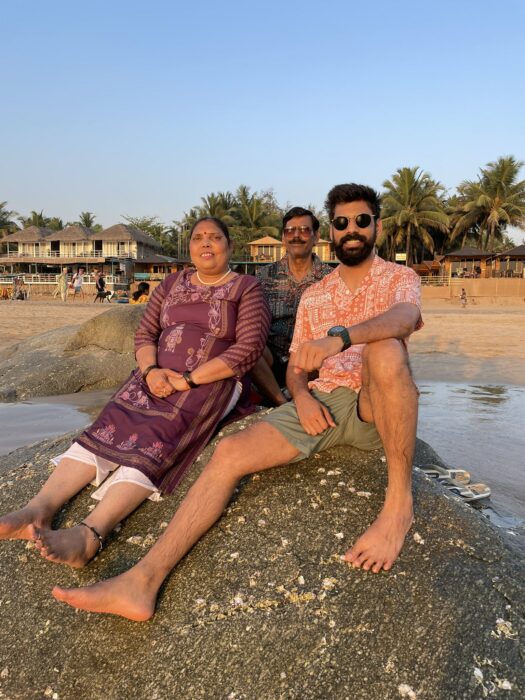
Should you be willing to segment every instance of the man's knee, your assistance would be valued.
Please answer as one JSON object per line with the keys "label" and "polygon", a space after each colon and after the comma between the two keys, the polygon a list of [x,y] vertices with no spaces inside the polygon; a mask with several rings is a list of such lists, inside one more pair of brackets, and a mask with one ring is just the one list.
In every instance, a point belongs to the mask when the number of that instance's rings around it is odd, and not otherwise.
{"label": "man's knee", "polygon": [[247,457],[247,451],[243,445],[246,441],[244,438],[244,433],[237,433],[222,439],[217,445],[210,461],[206,467],[207,471],[213,471],[219,475],[224,476],[233,477],[239,479],[250,472]]}
{"label": "man's knee", "polygon": [[399,339],[391,338],[367,344],[363,351],[363,363],[366,369],[364,375],[371,379],[384,380],[389,382],[401,379],[411,379],[411,372],[409,364],[408,354],[404,345]]}

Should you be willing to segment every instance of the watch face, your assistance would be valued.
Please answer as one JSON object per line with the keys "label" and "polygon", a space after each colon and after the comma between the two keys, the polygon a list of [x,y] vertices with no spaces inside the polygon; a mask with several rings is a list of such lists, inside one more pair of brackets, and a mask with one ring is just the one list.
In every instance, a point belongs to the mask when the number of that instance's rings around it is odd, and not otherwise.
{"label": "watch face", "polygon": [[328,332],[329,335],[333,335],[338,334],[345,331],[347,329],[343,326],[338,325],[331,328],[330,329]]}

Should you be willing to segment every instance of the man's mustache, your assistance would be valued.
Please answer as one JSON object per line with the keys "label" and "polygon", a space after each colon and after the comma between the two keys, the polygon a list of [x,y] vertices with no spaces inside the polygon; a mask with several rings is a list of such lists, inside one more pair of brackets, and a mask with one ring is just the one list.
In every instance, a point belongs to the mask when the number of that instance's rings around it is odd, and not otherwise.
{"label": "man's mustache", "polygon": [[337,244],[339,246],[343,246],[346,242],[357,241],[364,243],[367,243],[367,238],[361,234],[355,233],[347,234],[341,238]]}

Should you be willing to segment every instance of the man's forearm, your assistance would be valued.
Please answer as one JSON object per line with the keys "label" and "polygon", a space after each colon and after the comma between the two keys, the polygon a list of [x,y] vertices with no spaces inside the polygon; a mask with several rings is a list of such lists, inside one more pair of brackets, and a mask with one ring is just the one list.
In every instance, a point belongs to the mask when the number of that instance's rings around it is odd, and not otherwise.
{"label": "man's forearm", "polygon": [[369,320],[353,325],[348,328],[350,335],[351,341],[353,345],[370,343],[391,338],[397,338],[402,339],[408,337],[415,329],[420,317],[420,313],[419,309],[415,304],[403,302],[395,305],[383,313]]}
{"label": "man's forearm", "polygon": [[308,373],[306,372],[295,373],[293,369],[294,362],[293,353],[290,358],[289,364],[287,369],[286,380],[287,387],[291,395],[294,400],[303,393],[309,393],[308,384]]}

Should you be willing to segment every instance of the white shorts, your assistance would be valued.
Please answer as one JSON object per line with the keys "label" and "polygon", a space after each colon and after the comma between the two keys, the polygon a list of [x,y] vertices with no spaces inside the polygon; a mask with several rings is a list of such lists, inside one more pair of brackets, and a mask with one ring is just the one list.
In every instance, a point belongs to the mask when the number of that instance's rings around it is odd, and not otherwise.
{"label": "white shorts", "polygon": [[[138,469],[118,464],[94,454],[76,442],[74,442],[67,451],[60,455],[51,459],[52,463],[56,465],[65,457],[94,466],[97,474],[91,484],[99,488],[91,494],[91,497],[98,501],[102,500],[110,486],[119,482],[134,483],[152,491],[149,500],[158,501],[162,499],[160,491],[154,485],[149,478]],[[228,415],[236,405],[242,391],[242,384],[237,382],[231,399],[222,417]]]}

